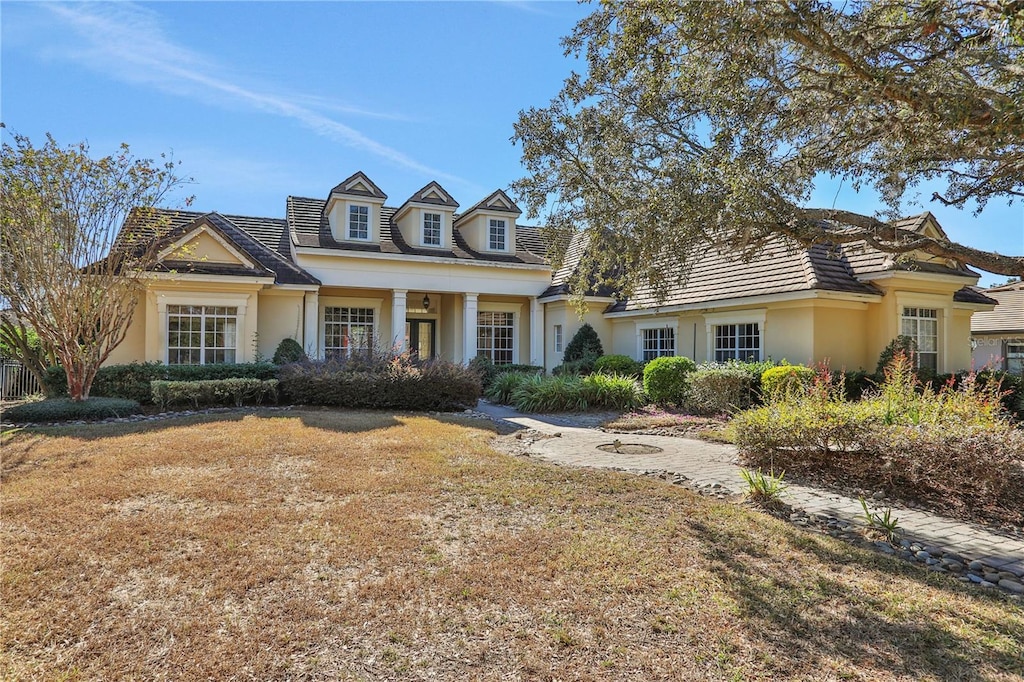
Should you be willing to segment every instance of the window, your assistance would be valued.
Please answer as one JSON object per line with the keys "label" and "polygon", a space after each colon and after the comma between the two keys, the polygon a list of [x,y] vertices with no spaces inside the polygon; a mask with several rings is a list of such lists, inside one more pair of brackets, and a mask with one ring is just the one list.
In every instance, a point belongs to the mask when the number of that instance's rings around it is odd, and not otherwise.
{"label": "window", "polygon": [[235,363],[236,357],[238,319],[237,321],[237,307],[178,305],[167,305],[168,319],[168,364],[181,365],[191,365],[221,363]]}
{"label": "window", "polygon": [[494,364],[512,364],[514,360],[514,315],[510,312],[479,311],[477,326],[477,354],[491,359]]}
{"label": "window", "polygon": [[348,239],[359,240],[369,240],[369,206],[355,206],[349,206]]}
{"label": "window", "polygon": [[1024,375],[1024,343],[1007,343],[1005,355],[1006,371],[1009,373]]}
{"label": "window", "polygon": [[743,324],[732,324],[716,325],[715,330],[714,360],[720,362],[724,362],[729,360],[752,361],[761,361],[761,340],[759,323],[745,323]]}
{"label": "window", "polygon": [[368,353],[372,348],[374,336],[374,308],[324,307],[324,352],[326,358],[347,358],[358,352]]}
{"label": "window", "polygon": [[938,371],[938,311],[934,309],[911,307],[904,307],[901,323],[901,334],[914,339],[916,348],[915,364],[918,368]]}
{"label": "window", "polygon": [[489,250],[502,251],[506,250],[506,220],[490,219],[489,224]]}
{"label": "window", "polygon": [[423,244],[430,246],[441,246],[441,233],[442,227],[441,214],[437,213],[423,213]]}
{"label": "window", "polygon": [[675,356],[675,329],[671,327],[663,327],[661,328],[646,328],[641,330],[641,359],[645,362],[661,356]]}
{"label": "window", "polygon": [[564,351],[563,342],[563,328],[561,324],[553,326],[553,334],[554,352],[560,353]]}

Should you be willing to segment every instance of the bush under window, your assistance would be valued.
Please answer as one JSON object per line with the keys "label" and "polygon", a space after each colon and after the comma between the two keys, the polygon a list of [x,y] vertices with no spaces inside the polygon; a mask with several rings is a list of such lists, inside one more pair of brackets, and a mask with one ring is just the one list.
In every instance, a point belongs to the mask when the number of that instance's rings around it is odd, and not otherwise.
{"label": "bush under window", "polygon": [[652,402],[662,405],[682,405],[687,393],[687,377],[696,368],[695,364],[691,359],[680,356],[662,356],[654,359],[647,363],[643,371],[643,387],[648,397]]}

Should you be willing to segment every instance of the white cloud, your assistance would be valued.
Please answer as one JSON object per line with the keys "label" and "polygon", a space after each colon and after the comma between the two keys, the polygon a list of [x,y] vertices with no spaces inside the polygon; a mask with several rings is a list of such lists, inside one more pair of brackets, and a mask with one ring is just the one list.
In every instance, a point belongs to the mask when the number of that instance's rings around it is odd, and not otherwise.
{"label": "white cloud", "polygon": [[224,75],[225,69],[205,56],[176,44],[167,38],[155,11],[129,3],[89,3],[66,5],[48,3],[43,6],[82,39],[82,44],[64,43],[65,56],[115,78],[152,87],[167,92],[225,106],[242,106],[296,121],[320,136],[374,155],[400,166],[439,180],[469,185],[466,180],[430,167],[321,112],[325,110],[375,118],[403,120],[400,115],[375,112],[309,95],[283,93],[267,86],[243,85]]}

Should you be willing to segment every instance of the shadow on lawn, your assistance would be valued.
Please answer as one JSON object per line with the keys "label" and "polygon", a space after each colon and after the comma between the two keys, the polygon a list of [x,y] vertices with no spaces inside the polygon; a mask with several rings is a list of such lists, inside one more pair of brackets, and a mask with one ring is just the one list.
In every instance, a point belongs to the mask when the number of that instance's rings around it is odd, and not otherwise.
{"label": "shadow on lawn", "polygon": [[[774,557],[752,536],[713,526],[696,518],[687,522],[701,546],[700,551],[729,594],[735,599],[740,615],[783,653],[809,664],[822,663],[822,653],[849,662],[852,667],[872,658],[886,669],[920,677],[947,679],[989,679],[976,668],[979,657],[1002,672],[1024,674],[1024,649],[1001,651],[992,646],[970,658],[971,641],[951,629],[930,621],[927,613],[907,608],[898,595],[888,603],[882,589],[858,589],[856,582],[832,578],[827,574],[793,576],[793,569]],[[772,529],[774,545],[782,543],[793,553],[809,552],[826,565],[836,567],[845,574],[863,574],[880,586],[899,578],[910,579],[961,597],[984,601],[1004,599],[1001,595],[977,591],[956,584],[947,577],[927,573],[914,566],[852,546],[830,547],[827,541],[793,529]],[[978,624],[966,613],[967,622],[994,630],[1011,642],[1024,642],[1024,626],[996,621]],[[837,612],[837,605],[850,604],[846,613]],[[776,564],[766,571],[765,562]]]}

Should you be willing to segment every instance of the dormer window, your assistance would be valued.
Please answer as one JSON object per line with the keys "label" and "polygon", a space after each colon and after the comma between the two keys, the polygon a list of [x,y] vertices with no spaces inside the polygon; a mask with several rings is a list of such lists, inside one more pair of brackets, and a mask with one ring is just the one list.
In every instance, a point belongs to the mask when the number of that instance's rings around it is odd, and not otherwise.
{"label": "dormer window", "polygon": [[349,212],[347,238],[351,240],[369,240],[369,207],[361,205],[349,205]]}
{"label": "dormer window", "polygon": [[489,219],[489,228],[488,249],[494,251],[506,251],[506,221],[499,219]]}
{"label": "dormer window", "polygon": [[422,244],[425,246],[441,246],[442,242],[442,217],[440,213],[423,212],[423,221]]}

